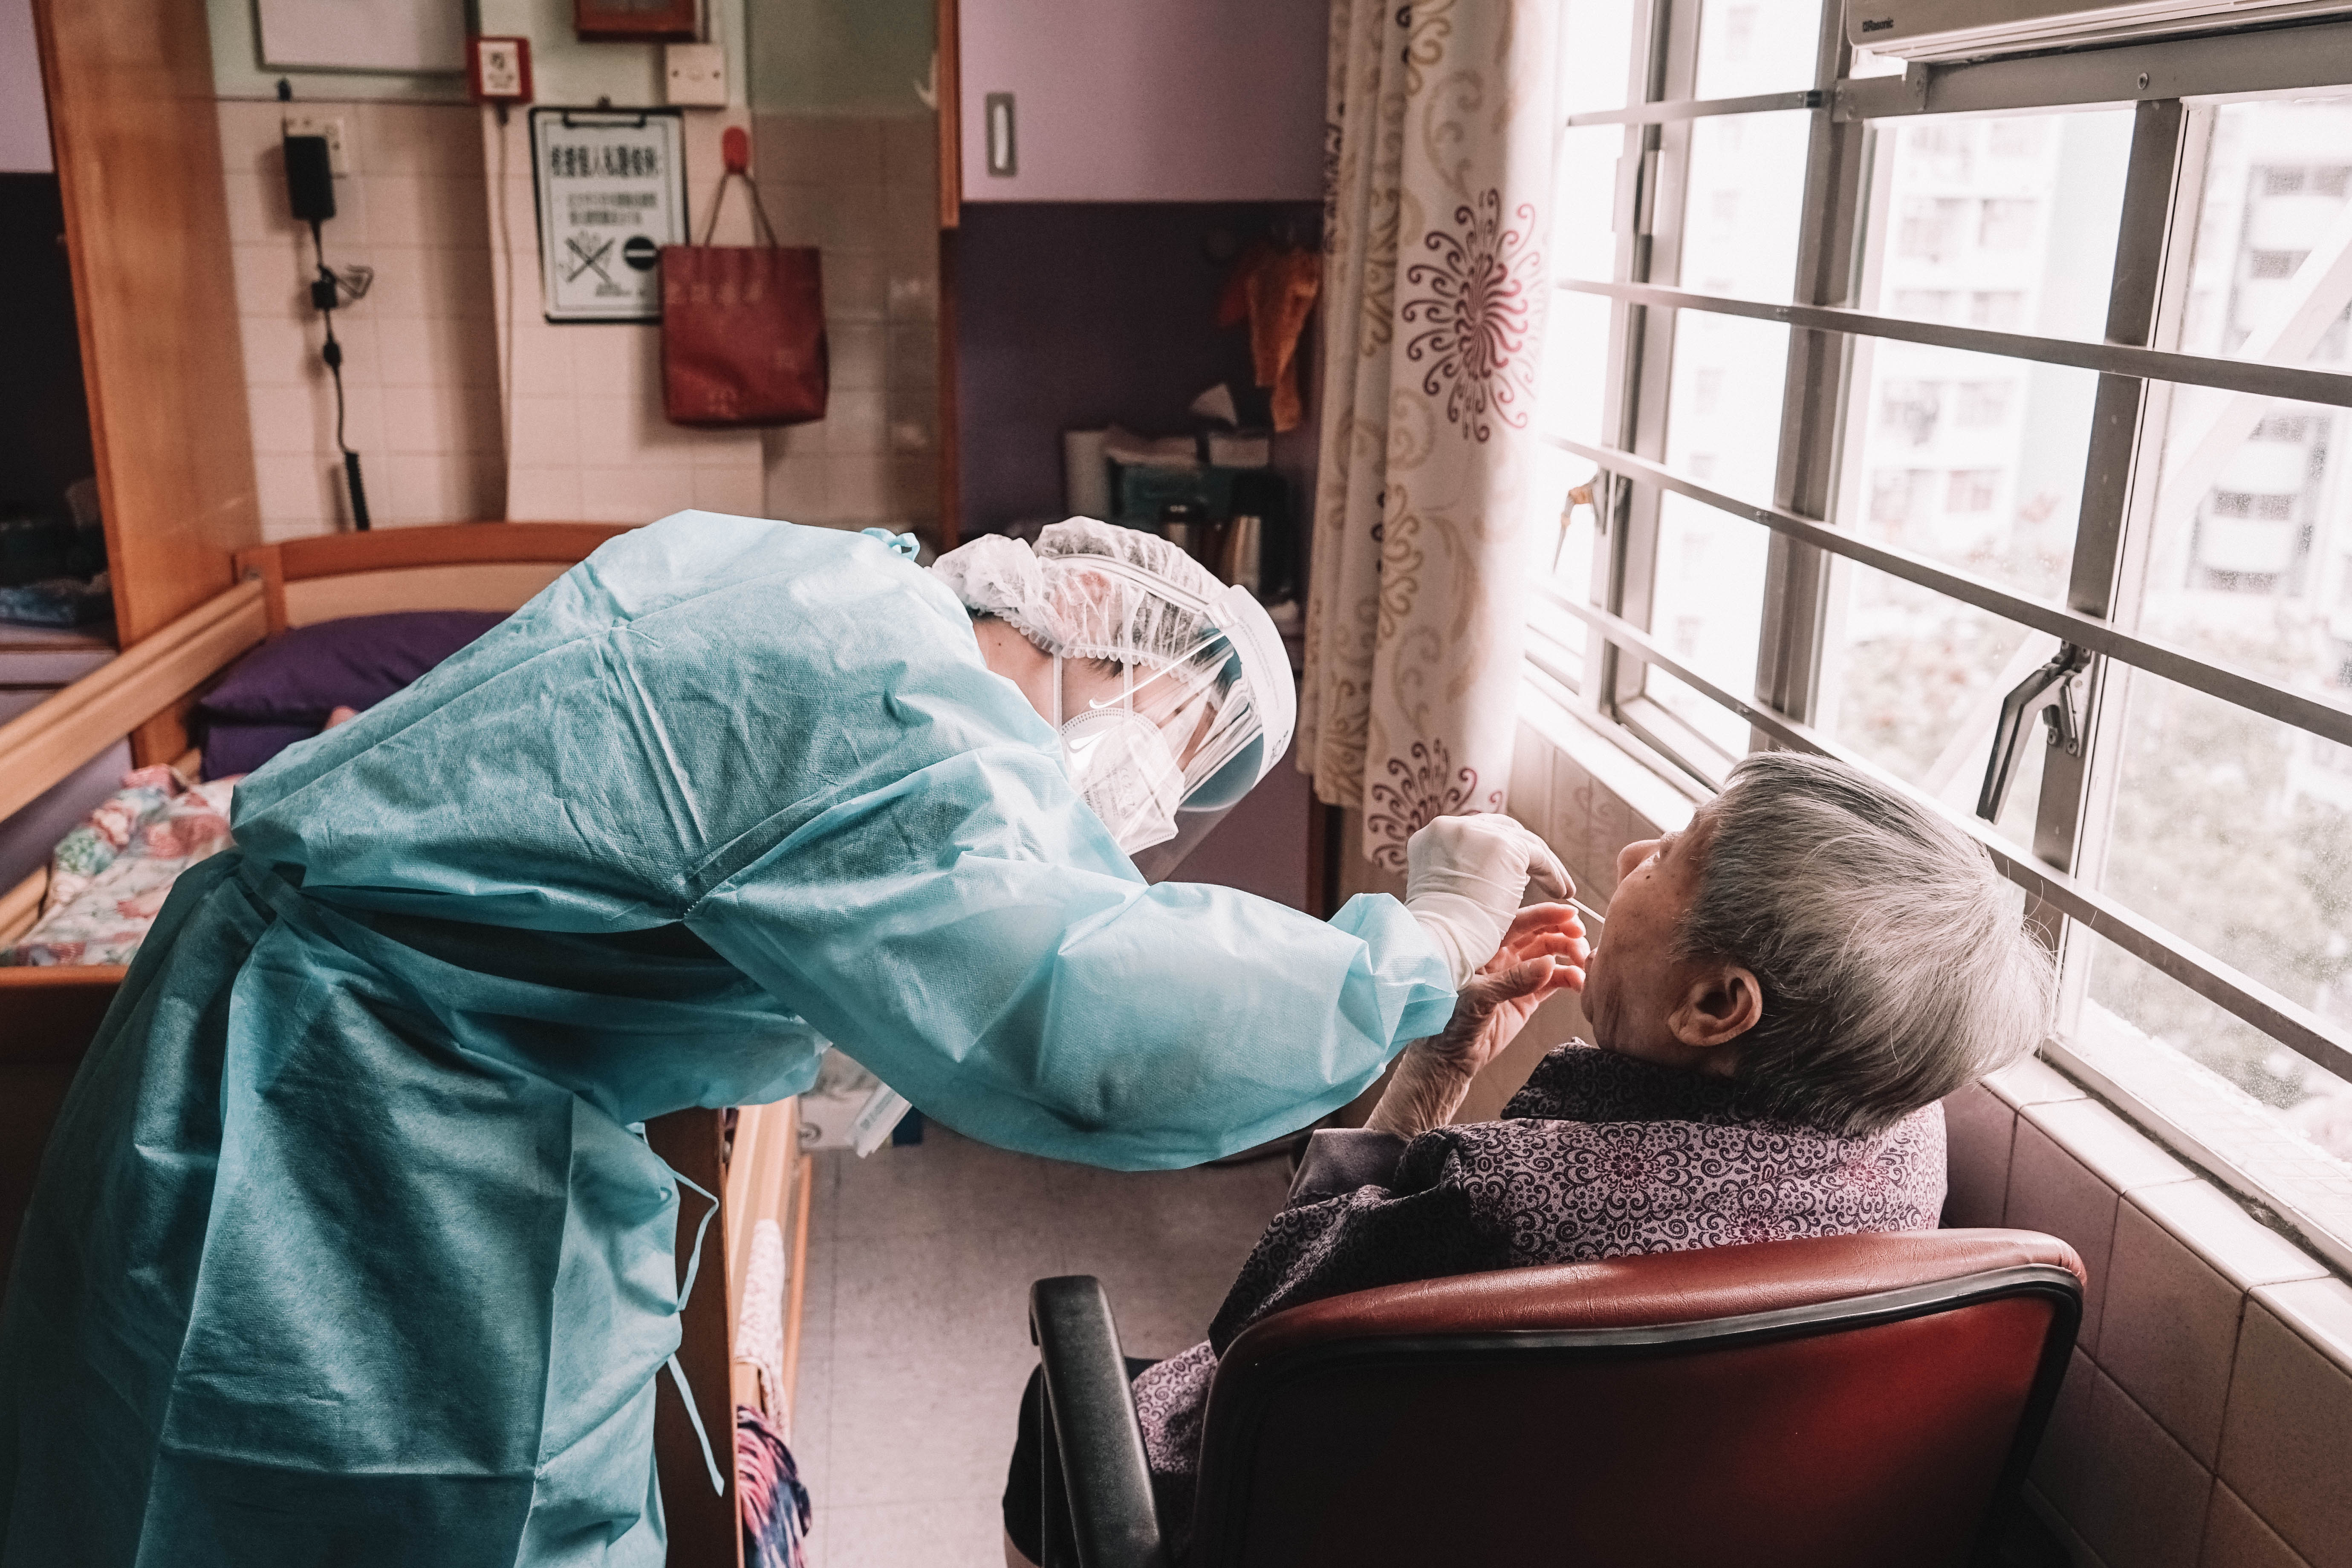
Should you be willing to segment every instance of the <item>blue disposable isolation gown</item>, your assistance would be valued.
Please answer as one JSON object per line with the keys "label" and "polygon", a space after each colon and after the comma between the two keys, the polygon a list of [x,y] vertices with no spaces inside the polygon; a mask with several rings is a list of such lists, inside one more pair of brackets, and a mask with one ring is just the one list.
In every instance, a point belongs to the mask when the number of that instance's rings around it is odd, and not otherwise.
{"label": "blue disposable isolation gown", "polygon": [[1292,1129],[1358,1094],[1403,1041],[1439,1029],[1454,1000],[1444,965],[1394,900],[1359,897],[1328,924],[1229,889],[1142,882],[1066,782],[1053,729],[982,662],[962,606],[898,551],[856,534],[688,512],[615,540],[406,692],[282,756],[237,792],[235,849],[182,877],[79,1075],[48,1147],[0,1321],[0,1566],[646,1564],[665,1552],[650,1458],[654,1375],[676,1345],[677,1184],[631,1126],[678,1108],[770,1101],[808,1086],[826,1040],[837,1041],[942,1123],[1011,1149],[1124,1168],[1189,1165]]}

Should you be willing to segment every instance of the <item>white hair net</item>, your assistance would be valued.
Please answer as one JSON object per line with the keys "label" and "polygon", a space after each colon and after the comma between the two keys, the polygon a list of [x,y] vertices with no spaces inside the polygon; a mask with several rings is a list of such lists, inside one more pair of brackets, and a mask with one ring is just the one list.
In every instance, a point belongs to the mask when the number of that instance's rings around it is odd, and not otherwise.
{"label": "white hair net", "polygon": [[974,613],[992,616],[1013,625],[1046,653],[1075,658],[1099,658],[1160,670],[1198,652],[1204,609],[1224,588],[1213,574],[1162,537],[1091,519],[1073,518],[1044,529],[1034,547],[1002,535],[984,535],[940,557],[932,568]]}
{"label": "white hair net", "polygon": [[1045,652],[1065,659],[1103,660],[1149,673],[1145,702],[1161,715],[1183,712],[1183,805],[1189,811],[1223,810],[1243,796],[1286,751],[1295,721],[1296,694],[1277,630],[1246,589],[1226,586],[1179,548],[1157,535],[1084,517],[1045,527],[1034,547],[1005,536],[985,535],[941,556],[932,569],[973,613],[1003,619]]}

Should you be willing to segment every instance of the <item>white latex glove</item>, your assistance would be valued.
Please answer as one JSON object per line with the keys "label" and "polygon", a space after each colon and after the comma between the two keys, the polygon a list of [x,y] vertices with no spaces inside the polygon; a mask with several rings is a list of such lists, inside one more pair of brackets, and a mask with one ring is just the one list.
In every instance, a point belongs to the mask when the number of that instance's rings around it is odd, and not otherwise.
{"label": "white latex glove", "polygon": [[1457,992],[1498,949],[1531,884],[1549,900],[1567,900],[1574,888],[1562,864],[1538,836],[1503,813],[1436,817],[1408,839],[1406,906],[1446,960]]}

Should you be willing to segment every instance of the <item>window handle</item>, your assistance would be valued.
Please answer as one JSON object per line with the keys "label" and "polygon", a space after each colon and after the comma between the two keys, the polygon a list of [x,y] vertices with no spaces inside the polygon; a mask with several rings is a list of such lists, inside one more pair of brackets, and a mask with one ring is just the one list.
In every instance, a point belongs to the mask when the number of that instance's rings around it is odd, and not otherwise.
{"label": "window handle", "polygon": [[2027,731],[2029,716],[2039,710],[2047,730],[2047,744],[2063,747],[2070,756],[2080,756],[2085,721],[2085,679],[2093,656],[2089,649],[2069,643],[2062,644],[2054,657],[2015,687],[2003,700],[1976,814],[1987,822],[1997,822],[2014,778],[2017,759]]}

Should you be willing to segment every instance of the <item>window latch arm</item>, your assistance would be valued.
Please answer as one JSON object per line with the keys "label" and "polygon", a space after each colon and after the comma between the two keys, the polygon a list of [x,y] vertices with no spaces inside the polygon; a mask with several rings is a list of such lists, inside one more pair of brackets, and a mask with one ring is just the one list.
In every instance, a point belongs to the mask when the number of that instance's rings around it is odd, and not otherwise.
{"label": "window latch arm", "polygon": [[2085,678],[2093,657],[2089,649],[2070,643],[2062,645],[2053,658],[2021,680],[2003,700],[1975,815],[1989,822],[1998,821],[2015,774],[2016,765],[2032,715],[2039,711],[2047,731],[2047,743],[2077,756],[2081,753],[2086,719]]}

